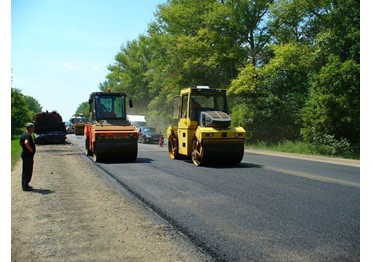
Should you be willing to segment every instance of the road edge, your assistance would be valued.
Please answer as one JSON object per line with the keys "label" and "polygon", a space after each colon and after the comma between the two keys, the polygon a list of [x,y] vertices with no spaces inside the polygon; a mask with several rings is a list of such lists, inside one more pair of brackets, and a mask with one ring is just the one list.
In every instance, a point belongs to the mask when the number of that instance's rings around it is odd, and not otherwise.
{"label": "road edge", "polygon": [[349,166],[360,167],[360,160],[348,159],[343,158],[329,157],[314,155],[309,155],[292,153],[273,151],[257,149],[253,149],[245,148],[244,152],[246,153],[264,155],[274,156],[278,157],[291,158],[304,160],[321,162]]}

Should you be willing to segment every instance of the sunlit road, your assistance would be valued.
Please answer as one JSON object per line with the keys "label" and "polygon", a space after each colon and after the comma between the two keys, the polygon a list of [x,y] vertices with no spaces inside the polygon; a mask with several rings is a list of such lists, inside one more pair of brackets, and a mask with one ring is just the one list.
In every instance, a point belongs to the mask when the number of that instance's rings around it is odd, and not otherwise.
{"label": "sunlit road", "polygon": [[[107,172],[136,196],[152,208],[190,238],[195,244],[201,247],[219,261],[358,261],[360,252],[360,208],[359,167],[331,164],[319,162],[246,153],[241,164],[236,167],[196,167],[188,160],[170,160],[166,148],[155,145],[140,145],[136,163],[99,163],[98,166]],[[83,150],[83,137],[68,135],[69,141]]]}

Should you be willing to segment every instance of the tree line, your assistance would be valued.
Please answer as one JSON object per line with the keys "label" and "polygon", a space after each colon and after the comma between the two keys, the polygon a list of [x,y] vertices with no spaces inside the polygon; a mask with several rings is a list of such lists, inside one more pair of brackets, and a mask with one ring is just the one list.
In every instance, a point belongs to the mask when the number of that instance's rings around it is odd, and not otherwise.
{"label": "tree line", "polygon": [[299,141],[328,146],[333,150],[359,150],[360,136],[360,2],[355,0],[321,0],[317,1],[299,0],[170,0],[157,7],[154,21],[149,24],[146,33],[123,45],[108,68],[109,72],[104,81],[98,85],[100,89],[126,92],[140,109],[137,113],[144,113],[160,127],[165,127],[171,122],[170,115],[171,100],[182,88],[199,85],[226,89],[229,98],[232,121],[234,125],[241,125],[249,132],[249,141],[261,141],[276,142],[285,140]]}
{"label": "tree line", "polygon": [[23,95],[19,89],[11,87],[11,136],[14,137],[19,135],[25,130],[25,126],[27,122],[32,122],[35,114],[42,111],[42,107],[36,99],[30,96]]}

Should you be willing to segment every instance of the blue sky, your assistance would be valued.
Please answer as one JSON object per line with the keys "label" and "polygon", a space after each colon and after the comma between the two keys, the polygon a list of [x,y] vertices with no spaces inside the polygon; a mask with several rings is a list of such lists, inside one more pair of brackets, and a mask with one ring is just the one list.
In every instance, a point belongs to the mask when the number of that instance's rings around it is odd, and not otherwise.
{"label": "blue sky", "polygon": [[80,103],[87,101],[90,93],[98,90],[99,83],[104,81],[107,74],[107,66],[114,62],[115,55],[120,51],[120,47],[128,41],[134,40],[141,34],[145,34],[148,24],[155,20],[154,14],[158,5],[167,1],[165,0],[11,0],[11,64],[13,81],[12,86],[21,90],[23,94],[31,96],[38,100],[44,110],[56,110],[61,114],[64,121],[68,120],[75,112]]}

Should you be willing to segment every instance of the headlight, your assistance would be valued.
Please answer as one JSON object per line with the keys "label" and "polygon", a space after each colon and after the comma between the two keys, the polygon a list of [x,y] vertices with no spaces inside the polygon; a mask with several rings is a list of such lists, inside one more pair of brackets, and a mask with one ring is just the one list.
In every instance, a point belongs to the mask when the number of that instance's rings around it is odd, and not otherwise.
{"label": "headlight", "polygon": [[214,135],[214,133],[206,133],[206,137],[213,137]]}
{"label": "headlight", "polygon": [[241,137],[242,135],[242,133],[235,133],[235,137]]}

